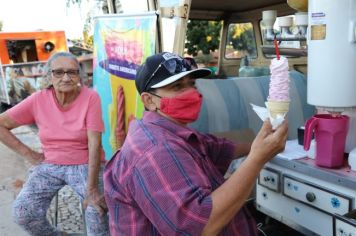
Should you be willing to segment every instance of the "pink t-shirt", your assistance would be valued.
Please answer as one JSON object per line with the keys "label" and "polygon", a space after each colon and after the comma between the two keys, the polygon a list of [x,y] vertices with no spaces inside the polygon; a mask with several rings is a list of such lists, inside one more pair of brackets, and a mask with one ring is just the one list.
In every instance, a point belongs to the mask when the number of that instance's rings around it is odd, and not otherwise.
{"label": "pink t-shirt", "polygon": [[[42,145],[42,149],[45,156],[45,163],[64,165],[75,165],[88,163],[88,141],[87,130],[103,132],[104,127],[101,114],[101,105],[99,96],[95,91],[86,87],[82,87],[81,91],[77,98],[66,108],[60,107],[54,94],[53,88],[39,91],[33,94],[17,105],[5,112],[14,120],[21,125],[36,123],[39,129],[39,137]],[[104,160],[103,154],[101,159]]]}

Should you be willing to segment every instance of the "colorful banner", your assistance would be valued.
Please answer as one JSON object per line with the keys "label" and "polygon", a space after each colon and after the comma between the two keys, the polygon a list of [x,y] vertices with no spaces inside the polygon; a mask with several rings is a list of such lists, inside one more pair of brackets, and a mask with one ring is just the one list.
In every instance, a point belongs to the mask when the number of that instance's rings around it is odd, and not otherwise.
{"label": "colorful banner", "polygon": [[105,153],[105,159],[110,159],[114,152],[119,148],[120,142],[118,135],[121,136],[123,132],[127,132],[129,120],[133,118],[141,118],[144,109],[140,97],[137,93],[134,80],[137,68],[145,61],[146,57],[154,54],[155,50],[156,24],[157,18],[156,13],[153,12],[141,15],[126,15],[122,14],[96,17],[94,25],[94,38],[93,87],[99,94],[101,99],[104,124],[105,130],[102,136],[102,142]]}

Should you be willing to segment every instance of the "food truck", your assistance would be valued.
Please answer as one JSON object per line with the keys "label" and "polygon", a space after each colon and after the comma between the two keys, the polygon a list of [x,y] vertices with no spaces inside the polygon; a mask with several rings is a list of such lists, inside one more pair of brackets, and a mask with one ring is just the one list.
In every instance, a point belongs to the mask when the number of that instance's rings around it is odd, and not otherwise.
{"label": "food truck", "polygon": [[46,61],[54,50],[54,52],[61,51],[68,51],[67,43],[64,31],[35,31],[33,32],[0,32],[0,48],[1,52],[0,57],[3,64],[10,64],[31,62],[40,61]]}
{"label": "food truck", "polygon": [[271,218],[297,231],[301,235],[356,235],[356,168],[355,164],[356,131],[354,109],[356,105],[356,68],[353,64],[356,60],[356,0],[272,0],[268,1],[260,0],[208,0],[147,1],[147,12],[134,14],[115,14],[97,17],[95,22],[94,45],[94,88],[98,90],[103,102],[103,115],[105,126],[103,142],[107,160],[123,142],[130,119],[142,117],[143,108],[135,89],[133,78],[139,65],[143,63],[146,57],[157,52],[168,51],[186,55],[185,45],[187,25],[190,21],[199,20],[221,22],[220,43],[213,56],[216,73],[211,79],[198,79],[196,84],[204,98],[200,117],[192,126],[201,132],[212,133],[235,140],[256,135],[262,123],[250,104],[264,107],[268,94],[271,60],[279,54],[288,59],[290,83],[290,106],[287,115],[289,130],[287,145],[285,151],[266,164],[257,179],[255,191],[250,200],[257,212],[263,216],[262,224],[268,225]]}
{"label": "food truck", "polygon": [[44,64],[51,55],[55,52],[64,51],[68,51],[67,42],[64,31],[34,31],[30,32],[0,32],[0,63],[1,71],[0,75],[1,79],[1,83],[0,98],[2,107],[6,107],[17,103],[38,89],[40,85]]}

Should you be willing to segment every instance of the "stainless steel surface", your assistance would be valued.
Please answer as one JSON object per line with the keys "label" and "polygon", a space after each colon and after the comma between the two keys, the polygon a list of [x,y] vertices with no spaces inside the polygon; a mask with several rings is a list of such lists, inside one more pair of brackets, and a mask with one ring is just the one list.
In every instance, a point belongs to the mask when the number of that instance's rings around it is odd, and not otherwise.
{"label": "stainless steel surface", "polygon": [[[279,51],[281,55],[294,56],[298,57],[303,56],[307,56],[307,49],[287,48],[281,48],[280,46]],[[275,49],[273,45],[265,45],[261,46],[261,47],[264,54],[276,54]]]}
{"label": "stainless steel surface", "polygon": [[311,160],[302,159],[298,160],[292,160],[292,161],[281,158],[277,156],[269,162],[288,169],[293,170],[302,174],[306,174],[306,175],[320,179],[330,183],[336,184],[347,188],[356,189],[356,172],[351,172],[343,171],[343,169],[332,169],[319,167],[314,165]]}

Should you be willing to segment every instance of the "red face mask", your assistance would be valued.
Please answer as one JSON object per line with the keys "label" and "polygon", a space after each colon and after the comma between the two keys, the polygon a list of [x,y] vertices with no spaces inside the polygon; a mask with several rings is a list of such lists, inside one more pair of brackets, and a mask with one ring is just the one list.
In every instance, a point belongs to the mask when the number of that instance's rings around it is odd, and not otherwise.
{"label": "red face mask", "polygon": [[187,124],[195,121],[198,117],[200,112],[202,101],[202,95],[195,89],[189,89],[174,97],[169,98],[167,97],[161,97],[160,106],[160,110],[165,114],[181,123]]}

